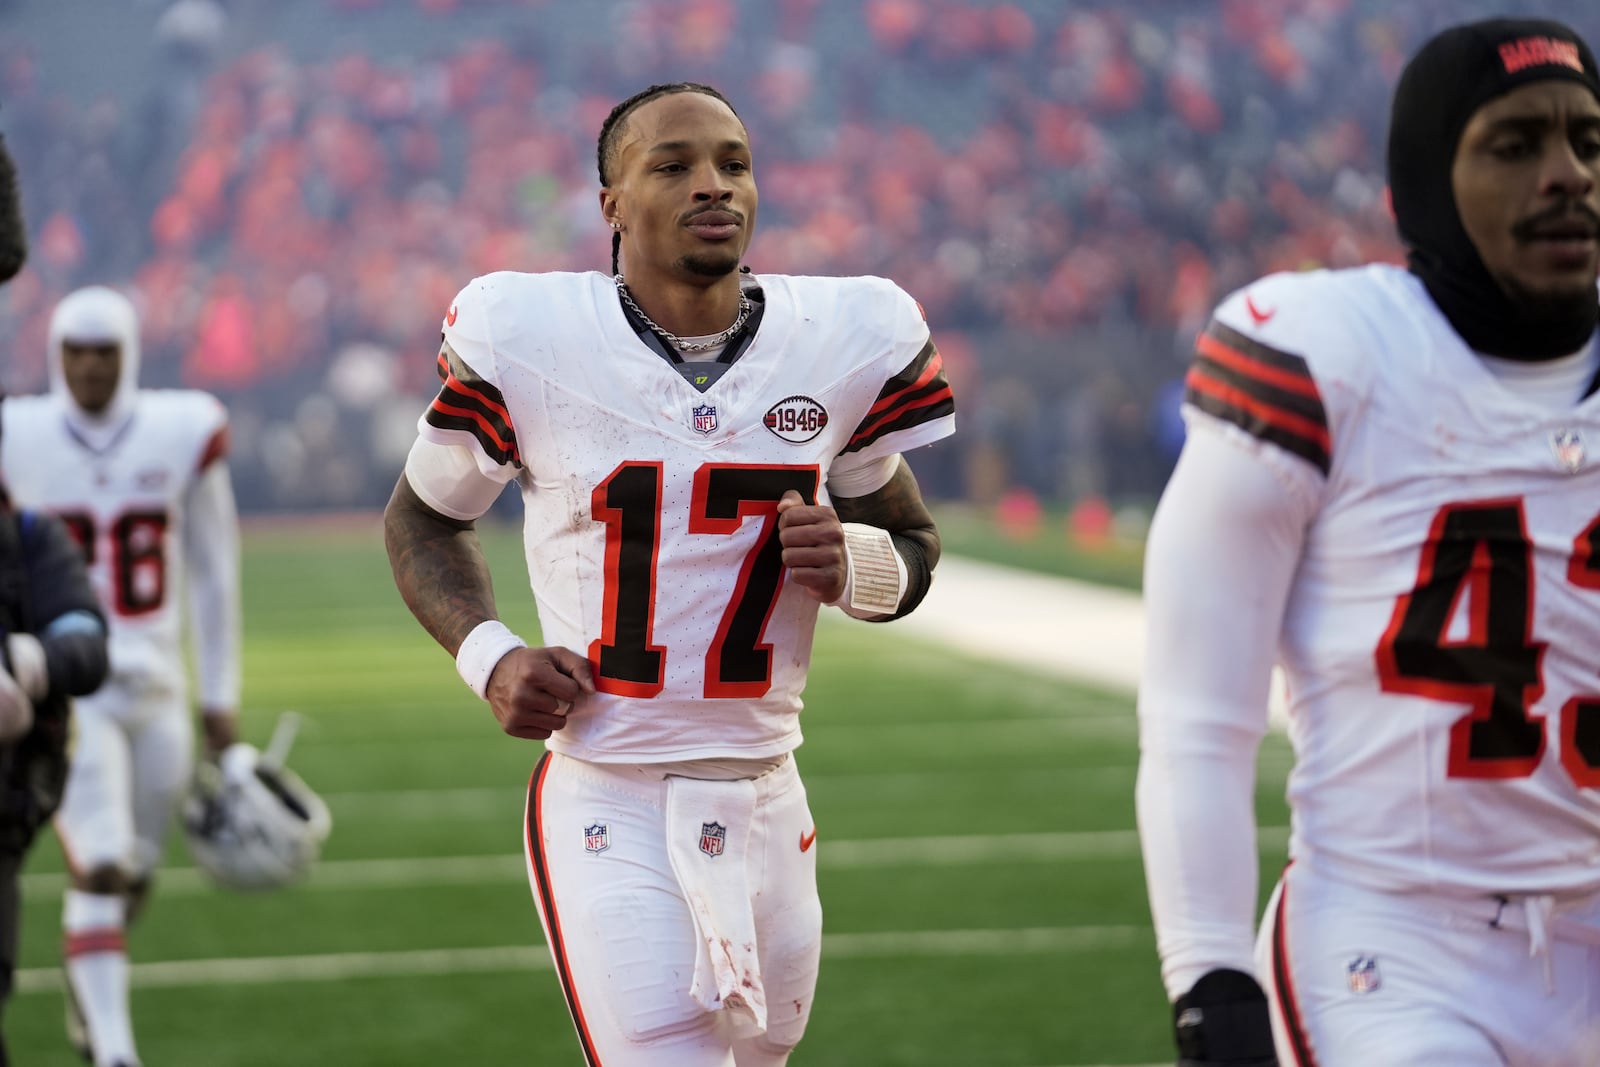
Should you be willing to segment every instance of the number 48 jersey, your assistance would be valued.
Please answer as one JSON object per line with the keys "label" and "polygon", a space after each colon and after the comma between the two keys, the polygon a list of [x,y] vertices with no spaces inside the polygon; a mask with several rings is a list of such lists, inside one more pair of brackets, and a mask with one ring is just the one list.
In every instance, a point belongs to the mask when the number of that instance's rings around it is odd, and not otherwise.
{"label": "number 48 jersey", "polygon": [[1289,592],[1279,653],[1290,689],[1290,735],[1297,755],[1288,790],[1295,814],[1290,853],[1383,890],[1446,886],[1487,893],[1560,893],[1600,890],[1600,394],[1560,411],[1541,407],[1507,390],[1457,336],[1414,276],[1394,266],[1271,277],[1226,300],[1200,341],[1186,396],[1189,406],[1250,435],[1281,457],[1287,488],[1311,501],[1303,551]]}
{"label": "number 48 jersey", "polygon": [[818,605],[784,577],[775,504],[790,489],[811,503],[826,503],[828,473],[935,441],[953,431],[953,399],[917,303],[885,279],[761,276],[765,312],[750,347],[703,393],[640,340],[623,313],[615,286],[604,274],[495,274],[477,278],[461,292],[445,320],[440,393],[419,423],[424,440],[469,448],[483,477],[518,481],[524,501],[526,559],[545,642],[588,656],[598,692],[578,705],[548,745],[569,755],[600,762],[650,762],[717,757],[767,758],[799,744],[798,715]]}

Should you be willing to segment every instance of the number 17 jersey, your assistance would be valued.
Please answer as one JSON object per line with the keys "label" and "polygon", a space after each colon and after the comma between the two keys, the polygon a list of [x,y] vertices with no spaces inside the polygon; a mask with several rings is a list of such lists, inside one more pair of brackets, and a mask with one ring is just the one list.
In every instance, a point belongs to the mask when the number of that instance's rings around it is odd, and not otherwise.
{"label": "number 17 jersey", "polygon": [[598,692],[577,705],[548,745],[566,754],[599,762],[655,762],[724,757],[763,758],[789,751],[801,742],[798,720],[818,604],[784,577],[775,504],[790,489],[810,503],[826,503],[828,475],[934,441],[953,432],[953,397],[917,303],[885,279],[760,276],[766,306],[756,335],[742,355],[703,393],[643,342],[625,316],[612,280],[598,273],[497,274],[477,278],[460,293],[445,320],[440,372],[445,385],[418,425],[425,440],[469,448],[483,477],[518,481],[523,498],[526,559],[545,642],[588,656]]}

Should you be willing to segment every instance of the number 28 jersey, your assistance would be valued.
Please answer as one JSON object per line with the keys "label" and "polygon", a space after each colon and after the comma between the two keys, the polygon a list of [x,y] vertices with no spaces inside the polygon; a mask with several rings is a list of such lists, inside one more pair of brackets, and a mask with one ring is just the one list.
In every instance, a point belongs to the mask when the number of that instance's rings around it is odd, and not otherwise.
{"label": "number 28 jersey", "polygon": [[601,762],[650,762],[719,757],[768,757],[792,750],[800,741],[798,718],[818,604],[784,577],[775,504],[790,489],[810,503],[826,503],[829,473],[926,444],[953,432],[953,397],[916,301],[885,279],[760,276],[765,312],[751,345],[704,393],[641,341],[625,316],[612,279],[597,273],[506,274],[478,277],[459,294],[444,323],[443,388],[418,425],[425,440],[469,448],[482,476],[519,483],[525,506],[525,555],[545,642],[588,656],[598,692],[575,708],[548,745],[570,755]]}
{"label": "number 28 jersey", "polygon": [[1572,892],[1600,890],[1600,394],[1561,411],[1544,408],[1506,390],[1451,328],[1416,278],[1398,267],[1375,266],[1354,270],[1268,277],[1227,300],[1201,338],[1188,386],[1187,403],[1305,461],[1284,465],[1292,490],[1316,499],[1287,604],[1279,652],[1290,689],[1290,736],[1297,754],[1288,789],[1294,813],[1290,853],[1386,889],[1445,886],[1480,892]]}

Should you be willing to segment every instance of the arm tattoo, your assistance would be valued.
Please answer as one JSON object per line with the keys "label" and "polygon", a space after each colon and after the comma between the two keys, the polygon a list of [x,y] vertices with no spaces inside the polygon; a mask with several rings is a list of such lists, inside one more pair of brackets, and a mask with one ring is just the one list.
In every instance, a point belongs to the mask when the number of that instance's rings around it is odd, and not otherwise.
{"label": "arm tattoo", "polygon": [[834,510],[842,522],[858,522],[889,530],[895,549],[907,566],[908,584],[896,613],[875,618],[869,621],[887,621],[904,616],[916,608],[928,591],[933,570],[941,555],[940,539],[934,520],[923,502],[917,482],[908,465],[902,459],[890,481],[873,493],[853,498],[834,498]]}
{"label": "arm tattoo", "polygon": [[835,497],[832,503],[841,522],[858,522],[886,529],[892,534],[912,540],[924,551],[930,570],[940,558],[940,539],[936,525],[922,498],[918,484],[908,464],[902,459],[895,473],[883,487],[868,495],[850,498]]}
{"label": "arm tattoo", "polygon": [[435,512],[419,498],[403,473],[384,512],[385,544],[396,584],[407,606],[429,634],[453,656],[463,640],[479,622],[497,617],[491,575],[472,522],[462,522]]}

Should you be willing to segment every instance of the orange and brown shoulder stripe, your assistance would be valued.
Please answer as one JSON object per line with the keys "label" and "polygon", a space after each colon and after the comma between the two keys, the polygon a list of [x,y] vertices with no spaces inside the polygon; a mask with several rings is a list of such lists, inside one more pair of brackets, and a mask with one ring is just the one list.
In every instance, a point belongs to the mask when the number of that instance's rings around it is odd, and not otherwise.
{"label": "orange and brown shoulder stripe", "polygon": [[1196,343],[1196,357],[1187,375],[1185,400],[1202,411],[1233,424],[1252,435],[1302,457],[1326,475],[1330,469],[1331,440],[1324,400],[1304,358],[1265,344],[1213,319]]}
{"label": "orange and brown shoulder stripe", "polygon": [[495,386],[474,374],[446,342],[442,342],[435,367],[442,383],[440,391],[423,416],[429,424],[440,429],[464,431],[476,438],[484,453],[496,462],[517,464],[521,462],[516,438],[502,394]]}
{"label": "orange and brown shoulder stripe", "polygon": [[859,423],[841,454],[861,450],[889,433],[908,429],[953,414],[954,397],[944,370],[942,357],[929,337],[911,363],[886,382],[865,416]]}

